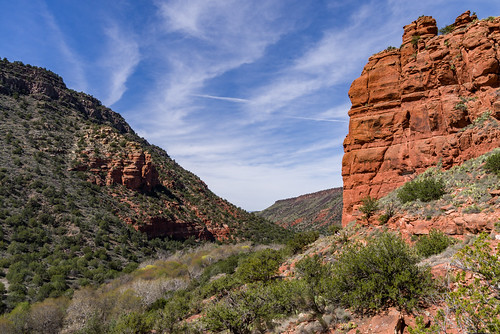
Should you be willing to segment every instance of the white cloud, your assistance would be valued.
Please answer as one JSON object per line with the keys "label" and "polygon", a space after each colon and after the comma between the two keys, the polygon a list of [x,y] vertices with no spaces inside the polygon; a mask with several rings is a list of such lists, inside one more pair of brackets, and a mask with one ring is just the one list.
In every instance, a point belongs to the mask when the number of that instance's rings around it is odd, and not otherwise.
{"label": "white cloud", "polygon": [[123,31],[115,24],[112,24],[104,30],[108,40],[108,45],[102,63],[105,69],[109,72],[110,81],[109,91],[104,101],[106,105],[110,106],[119,101],[126,90],[126,83],[128,78],[134,71],[140,60],[139,44],[129,35]]}
{"label": "white cloud", "polygon": [[312,161],[307,161],[301,165],[287,166],[256,164],[258,165],[229,163],[223,165],[210,163],[205,166],[204,180],[215,193],[224,197],[229,195],[232,203],[252,211],[261,210],[271,205],[277,200],[296,196],[342,185],[340,170],[342,155],[337,154]]}
{"label": "white cloud", "polygon": [[[203,99],[234,102],[236,106],[250,103],[245,96],[231,97],[220,94],[208,94],[204,91],[209,81],[247,64],[253,63],[265,54],[266,48],[277,41],[294,26],[292,21],[279,20],[285,6],[280,0],[243,2],[239,1],[191,0],[160,0],[156,2],[160,19],[157,26],[150,29],[151,35],[147,37],[147,45],[143,47],[148,53],[149,61],[155,61],[156,73],[154,87],[147,95],[142,105],[136,107],[138,112],[128,111],[128,116],[140,134],[170,150],[174,147],[185,144],[198,146],[192,142],[197,139],[202,143],[210,141],[207,132],[213,133],[213,122],[218,125],[222,120],[217,118],[200,120],[197,115],[203,111],[204,105]],[[240,117],[232,120],[232,127],[246,126],[246,121]],[[224,141],[231,140],[226,129],[217,134]]]}
{"label": "white cloud", "polygon": [[[192,95],[211,95],[199,93],[207,81],[262,57],[267,47],[277,41],[289,28],[290,24],[278,23],[274,21],[280,14],[280,1],[258,1],[246,2],[226,0],[222,1],[212,0],[175,0],[171,1],[156,1],[163,21],[164,29],[157,38],[161,41],[168,37],[168,42],[157,46],[159,61],[165,61],[169,70],[159,82],[160,90],[153,94],[162,101],[162,108],[159,112],[169,112],[170,108],[186,108],[183,116],[187,116],[192,109]],[[196,52],[191,51],[195,48]]]}
{"label": "white cloud", "polygon": [[[204,93],[207,83],[245,64],[250,64],[264,56],[267,47],[277,42],[294,24],[282,25],[273,21],[287,10],[269,2],[244,3],[232,1],[164,1],[156,2],[163,19],[163,32],[158,38],[168,40],[166,44],[157,46],[157,54],[162,55],[167,71],[160,74],[159,88],[150,95],[153,104],[141,123],[148,129],[147,138],[161,144],[181,165],[199,175],[217,194],[228,197],[233,202],[252,210],[261,209],[281,198],[341,185],[340,168],[342,145],[345,133],[347,122],[346,114],[349,107],[345,102],[335,107],[317,109],[309,103],[307,112],[296,100],[311,97],[349,79],[348,75],[356,69],[354,58],[360,62],[367,60],[365,55],[351,56],[349,47],[358,41],[351,41],[352,29],[333,29],[325,33],[322,39],[289,66],[276,73],[269,73],[270,78],[254,88],[244,89],[249,95],[241,97]],[[332,137],[317,141],[302,141],[294,135],[294,127],[301,127],[300,121],[308,123],[305,128],[311,127],[311,123],[332,123]],[[199,98],[231,103],[225,105],[235,116],[224,119],[216,116],[212,119],[203,117],[203,102]],[[287,108],[286,112],[274,115],[276,111]],[[261,9],[271,3],[269,12]],[[147,127],[143,120],[152,120]]]}
{"label": "white cloud", "polygon": [[393,21],[389,19],[373,29],[366,29],[366,25],[369,25],[369,15],[375,13],[378,4],[371,4],[360,7],[358,11],[353,14],[349,21],[339,28],[334,28],[326,31],[321,39],[306,52],[294,62],[292,66],[281,71],[282,73],[273,80],[255,91],[250,97],[252,101],[250,112],[254,113],[258,111],[269,114],[285,108],[289,109],[298,100],[306,97],[310,98],[315,94],[326,89],[334,89],[334,85],[349,84],[360,73],[370,51],[381,47],[385,43],[388,33],[395,31]]}
{"label": "white cloud", "polygon": [[322,118],[309,117],[293,116],[286,116],[288,117],[296,119],[307,120],[321,122],[335,122],[346,123],[349,121],[345,120],[334,119]]}
{"label": "white cloud", "polygon": [[338,119],[336,118],[341,118],[348,121],[348,112],[351,106],[351,102],[333,107],[325,111],[319,113],[317,117],[324,118],[333,118]]}

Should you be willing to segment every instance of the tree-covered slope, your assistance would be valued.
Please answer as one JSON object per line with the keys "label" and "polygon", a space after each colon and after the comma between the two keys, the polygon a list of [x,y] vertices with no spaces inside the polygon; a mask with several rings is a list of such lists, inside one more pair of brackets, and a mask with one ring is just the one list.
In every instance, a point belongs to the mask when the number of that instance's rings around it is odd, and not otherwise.
{"label": "tree-covered slope", "polygon": [[293,198],[276,201],[271,207],[257,213],[258,215],[266,218],[286,228],[299,231],[314,230],[325,232],[328,227],[334,225],[341,225],[342,211],[342,188],[334,188]]}
{"label": "tree-covered slope", "polygon": [[41,300],[49,296],[58,296],[72,288],[114,277],[119,271],[132,269],[139,262],[158,253],[185,246],[187,240],[217,240],[224,242],[247,240],[264,243],[283,239],[288,235],[286,231],[272,223],[238,208],[213,194],[198,177],[182,168],[161,149],[148,143],[134,132],[121,116],[103,105],[91,96],[68,89],[60,77],[47,70],[4,59],[0,64],[0,278],[8,292],[2,296],[5,306],[12,307],[22,300]]}

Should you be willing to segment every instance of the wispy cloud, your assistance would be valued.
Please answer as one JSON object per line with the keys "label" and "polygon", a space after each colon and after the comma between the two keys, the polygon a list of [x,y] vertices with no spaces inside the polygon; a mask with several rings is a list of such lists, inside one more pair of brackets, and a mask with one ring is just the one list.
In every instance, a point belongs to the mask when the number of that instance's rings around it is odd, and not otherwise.
{"label": "wispy cloud", "polygon": [[107,49],[104,55],[102,63],[104,68],[109,72],[110,82],[108,94],[104,101],[106,105],[110,106],[119,101],[126,90],[126,84],[127,80],[139,63],[140,59],[139,44],[132,38],[130,33],[124,33],[115,22],[105,29],[105,34],[108,39]]}
{"label": "wispy cloud", "polygon": [[326,119],[333,118],[337,119],[342,118],[348,121],[348,112],[351,107],[351,102],[346,103],[334,106],[324,111],[320,111],[318,115],[316,115],[320,118],[328,118]]}
{"label": "wispy cloud", "polygon": [[153,47],[159,61],[166,70],[158,78],[158,89],[150,94],[151,105],[149,111],[165,119],[165,126],[175,129],[186,124],[186,117],[197,111],[197,101],[193,99],[194,96],[243,103],[247,100],[203,93],[203,89],[209,81],[241,66],[255,61],[264,55],[266,48],[274,43],[292,27],[293,23],[279,20],[284,6],[280,0],[243,2],[234,0],[181,0],[162,1],[158,0],[156,4],[161,18],[162,29],[155,29],[157,42]]}
{"label": "wispy cloud", "polygon": [[257,110],[266,113],[272,113],[284,108],[289,109],[291,104],[299,99],[312,96],[327,89],[334,89],[334,85],[348,84],[356,74],[360,73],[370,51],[380,47],[385,41],[389,32],[395,31],[393,23],[390,18],[378,25],[376,29],[366,29],[367,24],[370,20],[370,15],[377,12],[378,3],[372,2],[358,8],[353,14],[343,25],[325,31],[321,39],[293,63],[290,67],[283,69],[282,73],[265,85],[257,88],[251,97],[252,103],[250,112],[254,114]]}
{"label": "wispy cloud", "polygon": [[43,1],[41,4],[41,15],[45,20],[51,32],[52,38],[57,43],[57,47],[60,51],[70,66],[67,67],[68,71],[72,73],[69,76],[70,85],[77,90],[83,91],[87,89],[87,82],[83,65],[77,54],[68,44],[65,36],[56,21],[56,20]]}
{"label": "wispy cloud", "polygon": [[[328,108],[319,107],[310,101],[324,98],[328,89],[333,89],[335,85],[351,80],[352,72],[360,71],[356,62],[366,61],[365,52],[353,57],[351,47],[361,40],[352,38],[357,32],[352,24],[359,24],[353,17],[347,25],[351,28],[333,28],[322,33],[322,37],[288,65],[273,73],[268,73],[266,80],[245,89],[245,98],[222,94],[208,94],[204,92],[210,82],[245,65],[251,66],[265,55],[267,48],[277,42],[293,28],[293,23],[283,24],[275,20],[288,9],[270,1],[247,3],[209,0],[205,1],[158,1],[157,5],[163,19],[163,31],[158,38],[168,38],[169,44],[159,45],[157,54],[163,55],[165,72],[161,73],[160,88],[150,95],[155,104],[144,119],[155,119],[149,126],[148,138],[154,137],[185,167],[196,172],[219,194],[231,194],[231,200],[239,204],[252,202],[249,197],[254,197],[254,205],[245,207],[254,210],[276,199],[301,194],[291,190],[300,188],[307,192],[318,190],[341,184],[340,167],[343,140],[348,120],[346,114],[350,106],[343,100],[330,102]],[[208,112],[200,98],[221,102],[220,109],[225,101],[232,103],[231,117],[225,119],[220,117],[206,118],[203,113]],[[337,133],[338,137],[319,140],[313,122],[331,126],[330,133]],[[239,184],[249,194],[240,202],[236,197],[241,195]],[[254,196],[266,188],[266,197],[259,201]],[[273,183],[278,187],[275,193],[265,186]],[[210,86],[209,92],[218,92]],[[196,53],[189,52],[195,46]],[[301,136],[309,137],[306,141]]]}

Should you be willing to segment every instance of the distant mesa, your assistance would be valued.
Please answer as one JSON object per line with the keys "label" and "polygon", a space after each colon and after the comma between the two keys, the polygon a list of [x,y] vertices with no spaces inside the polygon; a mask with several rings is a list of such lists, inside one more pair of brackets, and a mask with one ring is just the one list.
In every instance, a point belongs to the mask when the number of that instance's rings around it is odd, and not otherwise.
{"label": "distant mesa", "polygon": [[305,231],[316,230],[322,232],[326,232],[329,227],[333,225],[341,226],[342,204],[342,187],[325,190],[292,198],[280,200],[276,201],[273,205],[266,209],[255,213],[270,220],[285,228],[297,231]]}

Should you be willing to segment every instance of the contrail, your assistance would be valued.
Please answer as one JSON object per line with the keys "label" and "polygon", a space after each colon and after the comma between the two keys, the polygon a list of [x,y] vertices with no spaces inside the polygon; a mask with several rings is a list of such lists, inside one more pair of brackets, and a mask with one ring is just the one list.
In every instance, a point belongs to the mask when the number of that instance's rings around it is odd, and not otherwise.
{"label": "contrail", "polygon": [[241,103],[247,103],[251,101],[247,99],[228,97],[224,97],[208,95],[193,94],[192,96],[200,97],[204,98],[220,100],[232,102]]}
{"label": "contrail", "polygon": [[287,117],[291,118],[307,120],[316,121],[334,122],[348,123],[347,122],[349,121],[344,120],[332,119],[314,118],[305,117],[293,116],[287,116]]}

